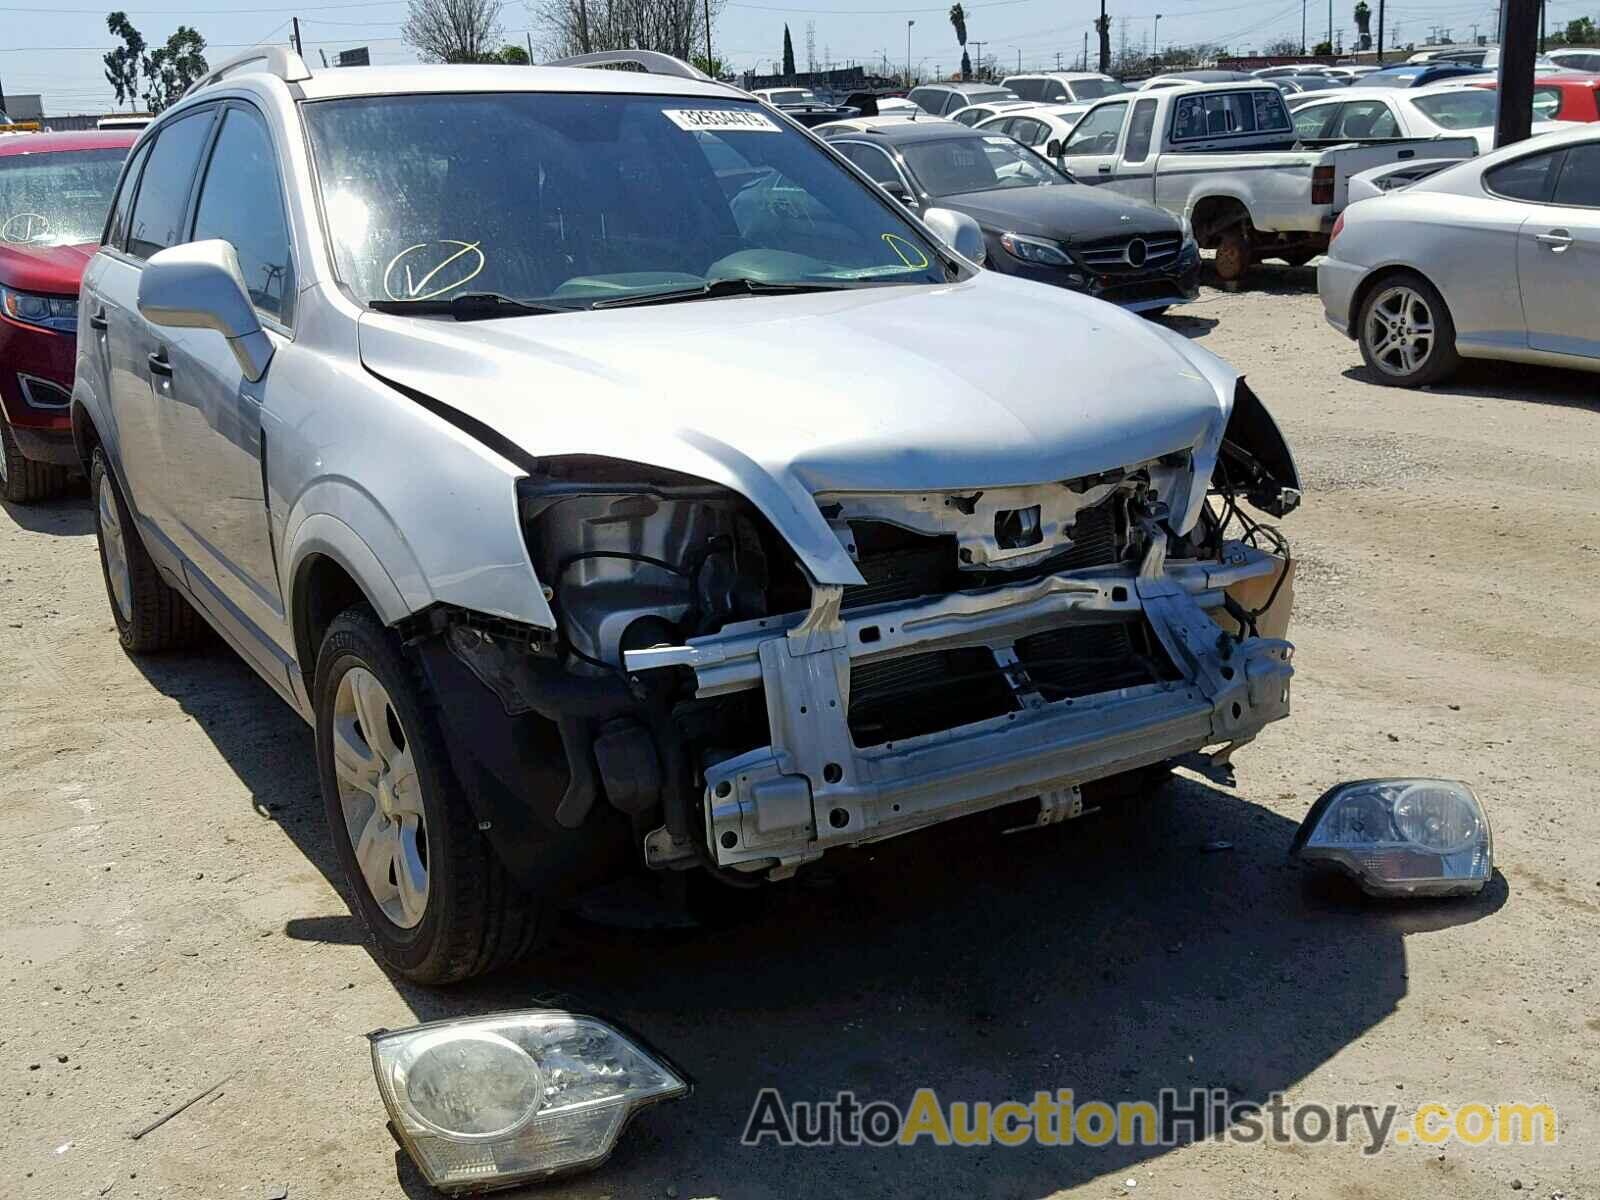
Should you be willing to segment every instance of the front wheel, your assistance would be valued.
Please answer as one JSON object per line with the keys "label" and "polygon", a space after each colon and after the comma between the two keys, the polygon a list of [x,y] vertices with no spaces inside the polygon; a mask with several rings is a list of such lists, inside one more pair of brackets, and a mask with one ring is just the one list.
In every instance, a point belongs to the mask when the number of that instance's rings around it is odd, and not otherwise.
{"label": "front wheel", "polygon": [[317,759],[328,822],[359,916],[369,933],[379,959],[396,973],[420,983],[445,984],[482,974],[523,957],[538,940],[546,907],[517,888],[493,854],[452,771],[430,690],[408,659],[397,637],[363,604],[344,611],[329,627],[318,658],[314,692]]}
{"label": "front wheel", "polygon": [[1244,277],[1252,262],[1253,247],[1248,227],[1236,225],[1221,234],[1217,247],[1214,262],[1214,268],[1219,279],[1224,282],[1236,282]]}
{"label": "front wheel", "polygon": [[1419,275],[1404,271],[1380,282],[1366,297],[1360,312],[1358,335],[1364,361],[1376,373],[1378,382],[1388,386],[1415,387],[1436,383],[1454,372],[1459,364],[1452,319],[1438,291]]}

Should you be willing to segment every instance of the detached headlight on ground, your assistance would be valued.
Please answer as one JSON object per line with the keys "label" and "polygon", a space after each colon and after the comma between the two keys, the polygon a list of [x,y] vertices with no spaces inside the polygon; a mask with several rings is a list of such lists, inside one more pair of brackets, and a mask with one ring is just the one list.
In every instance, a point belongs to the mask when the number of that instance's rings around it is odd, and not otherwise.
{"label": "detached headlight on ground", "polygon": [[1485,811],[1470,787],[1460,782],[1430,779],[1378,779],[1342,784],[1325,793],[1312,807],[1294,838],[1290,853],[1308,862],[1329,864],[1355,877],[1364,891],[1376,896],[1437,896],[1476,893],[1493,874],[1492,834]]}
{"label": "detached headlight on ground", "polygon": [[639,1107],[688,1094],[689,1084],[679,1074],[610,1026],[593,1018],[548,1009],[432,1023],[371,1035],[372,1064],[394,1133],[432,1187],[449,1192],[484,1190],[597,1166],[609,1156],[622,1129]]}

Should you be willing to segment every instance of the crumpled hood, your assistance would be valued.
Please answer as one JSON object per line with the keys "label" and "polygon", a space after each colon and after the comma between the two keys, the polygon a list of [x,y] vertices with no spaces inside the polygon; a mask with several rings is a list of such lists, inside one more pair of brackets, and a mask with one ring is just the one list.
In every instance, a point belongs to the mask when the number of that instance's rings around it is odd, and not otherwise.
{"label": "crumpled hood", "polygon": [[821,582],[855,583],[860,578],[818,511],[812,496],[825,491],[908,491],[1032,484],[1073,478],[1192,447],[1206,478],[1231,405],[1234,372],[1177,335],[1101,301],[986,272],[964,282],[940,286],[896,286],[804,295],[737,298],[627,309],[457,323],[368,312],[359,320],[360,354],[367,369],[487,426],[534,457],[587,454],[651,464],[716,482],[742,493],[770,518]]}
{"label": "crumpled hood", "polygon": [[98,247],[96,243],[49,246],[0,244],[0,283],[20,290],[55,295],[76,296],[79,291],[82,275],[90,258]]}

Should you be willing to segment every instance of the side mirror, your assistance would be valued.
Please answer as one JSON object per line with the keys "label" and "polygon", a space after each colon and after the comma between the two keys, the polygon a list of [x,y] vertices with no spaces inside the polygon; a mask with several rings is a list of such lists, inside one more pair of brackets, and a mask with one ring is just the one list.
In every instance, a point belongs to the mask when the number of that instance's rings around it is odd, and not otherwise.
{"label": "side mirror", "polygon": [[944,208],[932,207],[923,212],[922,221],[937,237],[961,256],[980,266],[985,263],[986,253],[984,237],[980,226],[973,218],[963,213]]}
{"label": "side mirror", "polygon": [[214,239],[170,247],[151,256],[141,273],[136,303],[143,318],[159,326],[208,329],[221,333],[228,343],[245,377],[254,383],[264,375],[275,348],[262,329],[248,295],[234,247],[224,240]]}
{"label": "side mirror", "polygon": [[1064,149],[1064,144],[1061,139],[1050,139],[1046,146],[1046,157],[1054,159],[1061,157]]}
{"label": "side mirror", "polygon": [[880,183],[881,189],[892,198],[909,207],[917,207],[917,202],[903,183],[896,181]]}

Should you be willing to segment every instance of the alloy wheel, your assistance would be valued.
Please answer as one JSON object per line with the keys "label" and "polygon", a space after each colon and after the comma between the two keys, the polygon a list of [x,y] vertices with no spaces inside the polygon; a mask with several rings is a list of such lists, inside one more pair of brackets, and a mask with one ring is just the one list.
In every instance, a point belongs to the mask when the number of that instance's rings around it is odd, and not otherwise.
{"label": "alloy wheel", "polygon": [[1426,298],[1411,287],[1400,285],[1385,289],[1369,309],[1365,333],[1374,363],[1388,375],[1400,377],[1414,375],[1428,362],[1435,346],[1434,315]]}
{"label": "alloy wheel", "polygon": [[408,738],[386,689],[370,669],[353,665],[340,679],[335,698],[332,725],[332,747],[342,812],[359,870],[372,898],[389,921],[401,928],[412,929],[423,920],[429,895],[428,844],[420,781]]}
{"label": "alloy wheel", "polygon": [[102,479],[98,491],[98,522],[107,575],[115,604],[124,623],[132,621],[132,579],[127,547],[116,500],[109,477]]}

